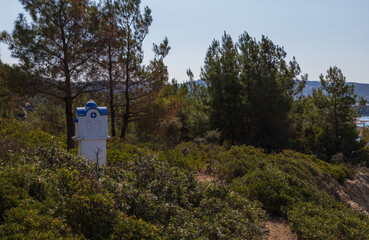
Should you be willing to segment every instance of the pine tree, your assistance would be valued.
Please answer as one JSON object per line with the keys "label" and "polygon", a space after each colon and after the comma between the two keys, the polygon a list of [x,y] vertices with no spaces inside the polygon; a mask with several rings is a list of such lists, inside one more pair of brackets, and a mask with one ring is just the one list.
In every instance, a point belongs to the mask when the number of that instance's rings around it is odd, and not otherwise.
{"label": "pine tree", "polygon": [[40,93],[55,97],[65,102],[65,109],[67,132],[67,148],[70,149],[74,147],[74,143],[72,137],[74,134],[74,127],[72,105],[75,98],[81,94],[95,90],[90,79],[88,62],[100,50],[95,33],[99,30],[99,22],[97,8],[88,0],[57,0],[53,1],[39,0],[20,0],[25,10],[30,14],[32,21],[28,23],[25,16],[20,14],[17,20],[12,35],[3,31],[1,40],[9,45],[13,56],[19,59],[22,65],[28,67],[29,77],[33,79],[33,87]]}
{"label": "pine tree", "polygon": [[329,160],[334,154],[343,153],[346,159],[354,158],[361,145],[357,142],[358,134],[356,130],[355,120],[358,114],[354,107],[357,96],[354,92],[354,86],[346,84],[346,80],[340,69],[339,70],[336,66],[328,68],[326,76],[320,75],[321,91],[325,91],[325,102],[318,107],[323,110],[322,113],[324,117],[324,123],[323,132],[319,139],[320,141],[319,155],[324,159]]}
{"label": "pine tree", "polygon": [[123,46],[119,51],[118,55],[120,67],[123,71],[119,81],[122,86],[124,100],[123,121],[120,138],[125,140],[128,127],[130,122],[136,121],[143,117],[147,116],[148,112],[147,105],[156,97],[160,90],[164,85],[168,78],[167,69],[163,61],[170,49],[167,38],[166,37],[160,45],[153,45],[155,56],[148,66],[143,66],[143,55],[142,44],[148,33],[152,20],[150,8],[145,7],[142,14],[140,8],[141,0],[114,0],[115,15],[119,32],[118,38],[122,38]]}
{"label": "pine tree", "polygon": [[118,27],[118,22],[117,15],[115,11],[115,3],[111,0],[105,0],[103,6],[101,10],[102,16],[101,28],[105,30],[100,31],[98,36],[102,46],[102,50],[97,54],[95,60],[101,68],[99,72],[103,77],[106,82],[106,87],[108,91],[108,99],[110,119],[111,133],[113,137],[116,136],[116,112],[115,93],[118,89],[118,81],[121,76],[122,69],[119,64],[119,54],[123,51],[124,45],[122,37],[124,34],[121,28]]}
{"label": "pine tree", "polygon": [[300,68],[294,58],[290,63],[285,62],[286,52],[267,38],[263,36],[259,42],[245,33],[240,36],[238,43],[234,44],[230,36],[225,33],[222,39],[222,44],[214,40],[207,52],[205,59],[205,64],[202,70],[202,78],[208,82],[209,98],[211,110],[210,119],[213,128],[217,128],[221,131],[223,140],[228,140],[240,144],[244,143],[251,144],[271,150],[279,150],[288,146],[288,141],[290,134],[290,122],[289,115],[292,103],[297,92],[298,85],[297,76],[300,72]]}

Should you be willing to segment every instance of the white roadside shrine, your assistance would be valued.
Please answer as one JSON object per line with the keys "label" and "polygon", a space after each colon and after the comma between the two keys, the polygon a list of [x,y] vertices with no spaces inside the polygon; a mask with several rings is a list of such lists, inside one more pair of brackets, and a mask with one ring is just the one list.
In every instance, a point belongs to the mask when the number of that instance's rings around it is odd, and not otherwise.
{"label": "white roadside shrine", "polygon": [[97,107],[97,104],[92,100],[90,100],[85,107],[76,107],[75,132],[76,136],[74,137],[78,142],[78,149],[79,155],[84,156],[90,161],[98,163],[99,166],[106,165],[106,139],[111,138],[108,134],[108,113],[106,107]]}

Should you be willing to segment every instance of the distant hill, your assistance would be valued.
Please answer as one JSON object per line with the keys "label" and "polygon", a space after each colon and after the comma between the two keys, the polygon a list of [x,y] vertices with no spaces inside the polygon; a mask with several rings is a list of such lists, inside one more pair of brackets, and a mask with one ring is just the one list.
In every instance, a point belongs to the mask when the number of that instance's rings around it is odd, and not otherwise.
{"label": "distant hill", "polygon": [[[361,96],[368,100],[368,104],[369,102],[369,84],[352,82],[348,82],[346,83],[350,85],[352,84],[354,85],[355,93],[356,94],[359,96]],[[303,92],[305,96],[310,95],[312,94],[313,90],[313,89],[317,89],[321,87],[320,81],[307,81],[306,85],[303,91]],[[206,86],[207,85],[205,81],[200,79],[196,80],[195,82],[198,84]],[[183,82],[185,83],[181,83],[180,85],[189,83],[187,82]]]}
{"label": "distant hill", "polygon": [[[369,101],[369,84],[361,83],[349,82],[346,84],[353,84],[354,86],[355,92],[358,96],[362,96],[363,97]],[[319,81],[308,81],[304,90],[304,95],[311,95],[313,90],[314,89],[318,89],[321,85]]]}

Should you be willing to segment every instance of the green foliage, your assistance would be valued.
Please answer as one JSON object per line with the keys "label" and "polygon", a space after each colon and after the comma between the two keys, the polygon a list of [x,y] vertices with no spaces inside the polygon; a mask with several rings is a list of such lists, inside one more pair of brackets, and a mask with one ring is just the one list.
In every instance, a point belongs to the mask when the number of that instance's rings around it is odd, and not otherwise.
{"label": "green foliage", "polygon": [[213,157],[213,162],[210,167],[211,171],[217,174],[220,178],[225,180],[230,183],[234,179],[243,176],[257,168],[259,164],[262,164],[264,159],[267,155],[261,150],[251,146],[247,147],[245,145],[241,146],[232,146],[228,151],[224,151],[220,152],[217,156]]}
{"label": "green foliage", "polygon": [[138,142],[153,142],[169,147],[177,145],[181,140],[181,133],[182,123],[178,119],[177,115],[183,105],[185,92],[174,79],[173,79],[171,84],[166,84],[160,92],[156,99],[154,100],[147,106],[151,113],[137,121],[135,125],[135,136],[138,140]]}
{"label": "green foliage", "polygon": [[279,214],[286,217],[294,230],[303,239],[367,239],[369,218],[352,210],[328,194],[334,193],[331,188],[333,179],[342,182],[353,174],[345,165],[332,165],[313,156],[306,155],[289,150],[276,154],[266,154],[261,150],[253,147],[239,146],[234,146],[227,150],[223,150],[212,156],[214,161],[209,169],[219,177],[229,183],[233,191],[249,199],[260,201],[263,208],[272,213]]}
{"label": "green foliage", "polygon": [[179,120],[181,124],[180,135],[182,141],[192,141],[198,138],[204,138],[207,130],[209,129],[209,118],[208,114],[209,110],[208,101],[208,91],[204,83],[194,81],[194,77],[191,69],[187,69],[187,73],[189,77],[189,81],[182,84],[179,91],[185,92],[184,95],[185,95],[182,107],[177,113]]}
{"label": "green foliage", "polygon": [[238,192],[242,194],[247,196],[252,199],[262,201],[264,208],[273,213],[279,214],[283,212],[283,208],[292,204],[296,196],[297,198],[299,194],[298,187],[302,186],[294,186],[294,181],[287,175],[282,171],[274,167],[266,166],[261,169],[259,168],[252,172],[240,178],[235,180],[233,184],[233,189]]}
{"label": "green foliage", "polygon": [[369,239],[369,222],[368,217],[361,213],[354,212],[342,204],[335,201],[331,198],[326,197],[317,202],[298,202],[286,213],[292,229],[299,235],[300,239],[313,239],[322,240],[327,239],[331,240],[340,239],[354,240],[359,239]]}
{"label": "green foliage", "polygon": [[365,147],[360,150],[359,155],[359,160],[364,166],[369,167],[369,145],[366,145]]}
{"label": "green foliage", "polygon": [[[112,138],[108,146],[108,168],[102,168],[97,173],[95,164],[86,164],[83,159],[66,152],[59,145],[52,137],[38,130],[29,131],[24,125],[2,119],[0,141],[14,143],[6,146],[18,146],[9,154],[2,156],[0,168],[0,237],[6,239],[27,239],[31,238],[52,239],[62,238],[80,239],[253,239],[262,233],[266,214],[261,208],[273,213],[281,214],[287,218],[293,229],[303,239],[319,238],[338,239],[366,239],[369,220],[366,216],[356,213],[330,196],[331,191],[330,186],[334,179],[341,182],[352,176],[352,172],[343,165],[333,165],[310,156],[288,150],[277,154],[267,154],[263,151],[254,147],[201,145],[191,142],[179,144],[176,148],[164,151],[152,150],[147,147],[133,146]],[[198,183],[194,176],[192,170],[214,174],[225,183],[230,183],[229,187],[223,184]]]}
{"label": "green foliage", "polygon": [[170,149],[165,152],[163,156],[170,164],[186,169],[190,169],[196,171],[205,171],[208,166],[209,162],[217,154],[225,149],[224,146],[220,146],[214,145],[215,146],[198,144],[194,142],[183,142],[175,147],[174,149]]}
{"label": "green foliage", "polygon": [[361,135],[361,140],[366,146],[369,142],[369,127],[363,126],[360,131]]}
{"label": "green foliage", "polygon": [[162,239],[159,232],[159,229],[154,225],[146,222],[141,219],[137,219],[135,216],[131,217],[124,214],[121,214],[118,218],[115,227],[114,232],[111,236],[111,240],[116,240],[125,239],[130,240],[139,239],[156,240]]}
{"label": "green foliage", "polygon": [[25,93],[29,93],[30,87],[26,84],[28,84],[24,71],[21,67],[15,65],[11,66],[4,64],[0,61],[0,117],[13,118],[20,116],[24,116],[22,109],[16,105],[20,104],[20,99],[25,97]]}
{"label": "green foliage", "polygon": [[167,239],[180,239],[184,238],[193,239],[199,238],[220,239],[226,239],[233,238],[237,239],[250,238],[259,234],[261,230],[261,224],[264,218],[264,213],[259,209],[257,204],[251,202],[241,198],[236,194],[231,193],[227,188],[220,188],[210,184],[198,184],[192,174],[184,171],[177,168],[169,167],[166,162],[156,160],[151,157],[144,157],[138,159],[127,166],[129,174],[116,169],[110,169],[114,174],[108,173],[118,182],[122,182],[121,187],[113,191],[119,191],[127,205],[122,207],[126,210],[128,207],[127,213],[141,218],[145,221],[158,224],[164,228],[161,231]]}
{"label": "green foliage", "polygon": [[[84,239],[79,233],[73,232],[66,218],[60,216],[56,213],[63,202],[61,201],[56,205],[54,180],[55,176],[55,169],[69,162],[65,161],[64,156],[59,156],[61,160],[54,155],[61,151],[52,146],[50,151],[50,144],[45,147],[40,147],[34,150],[32,155],[24,154],[18,154],[14,155],[9,159],[3,159],[0,169],[0,179],[1,185],[0,190],[1,194],[0,203],[1,207],[0,216],[1,221],[0,230],[0,238],[5,239]],[[73,156],[67,156],[70,160]]]}
{"label": "green foliage", "polygon": [[161,143],[168,147],[173,147],[179,144],[183,141],[193,141],[207,143],[218,144],[220,139],[218,131],[214,130],[209,131],[209,119],[208,114],[209,106],[207,105],[208,93],[206,86],[203,82],[198,81],[194,81],[192,72],[189,68],[188,73],[190,77],[190,81],[178,84],[174,78],[171,83],[166,85],[156,101],[150,106],[155,114],[148,118],[143,118],[139,123],[139,132],[137,134],[141,141],[153,140]]}
{"label": "green foliage", "polygon": [[[120,90],[124,97],[122,106],[123,116],[123,122],[120,135],[120,139],[126,139],[127,131],[130,123],[139,120],[148,115],[155,115],[155,111],[152,111],[150,104],[155,100],[160,91],[164,86],[168,79],[168,72],[163,60],[168,54],[170,49],[167,37],[158,45],[154,44],[153,49],[155,56],[149,63],[147,67],[143,65],[143,51],[142,44],[148,33],[152,22],[151,10],[148,6],[141,7],[141,1],[119,0],[121,1],[105,1],[105,7],[113,12],[105,20],[110,21],[109,25],[110,31],[106,37],[103,31],[103,40],[102,44],[107,46],[102,55],[105,59],[109,59],[109,63],[104,63],[109,67],[103,67],[104,71],[109,70],[109,74],[113,74],[112,69],[119,69],[116,74],[122,86]],[[111,92],[110,96],[110,104],[112,104],[114,87],[113,89],[111,80],[109,86]],[[107,45],[104,39],[108,41]]]}
{"label": "green foliage", "polygon": [[205,59],[205,64],[202,70],[202,78],[208,84],[210,111],[210,121],[213,129],[219,129],[223,138],[237,144],[246,143],[265,148],[269,150],[274,149],[279,150],[286,147],[289,138],[290,124],[288,117],[294,97],[301,89],[295,79],[300,72],[300,68],[296,61],[286,62],[286,53],[283,48],[276,45],[264,35],[260,41],[251,38],[246,32],[240,36],[238,43],[233,43],[232,39],[229,34],[224,34],[221,42],[214,40],[208,50]]}
{"label": "green foliage", "polygon": [[14,120],[0,118],[0,159],[4,159],[9,158],[13,155],[31,154],[37,147],[42,146],[49,146],[56,142],[60,143],[59,139],[39,130],[30,130],[24,123],[20,123]]}
{"label": "green foliage", "polygon": [[[33,154],[25,154],[19,151],[1,159],[0,172],[0,238],[6,239],[154,239],[252,239],[262,234],[265,215],[259,204],[248,200],[224,187],[208,183],[198,183],[191,172],[175,167],[171,167],[165,160],[166,154],[156,154],[152,151],[122,143],[113,140],[114,146],[108,156],[115,159],[109,162],[111,167],[101,169],[97,173],[95,164],[86,164],[83,159],[65,151],[56,143],[45,137],[41,140],[42,132],[36,129],[35,140],[21,124],[2,124],[0,139],[13,138],[17,139],[18,144],[31,147]],[[21,131],[26,135],[24,138],[15,138]]]}
{"label": "green foliage", "polygon": [[333,165],[319,159],[312,155],[307,155],[299,153],[290,150],[286,150],[281,153],[276,155],[272,160],[273,165],[281,169],[285,172],[295,177],[306,181],[310,184],[315,184],[323,178],[325,173],[327,173],[333,177],[336,180],[341,183],[348,178],[352,177],[353,173],[343,164]]}
{"label": "green foliage", "polygon": [[50,239],[84,239],[84,237],[77,234],[73,234],[71,229],[64,220],[56,218],[49,214],[45,214],[48,210],[44,204],[30,199],[25,199],[19,203],[17,207],[14,207],[7,211],[5,217],[6,221],[0,225],[0,235],[1,239]]}
{"label": "green foliage", "polygon": [[108,141],[107,142],[107,157],[108,165],[111,166],[125,166],[130,162],[132,162],[141,157],[147,154],[153,154],[154,152],[147,147],[141,147],[134,145],[128,144],[124,142],[118,138],[113,138]]}
{"label": "green foliage", "polygon": [[60,136],[65,135],[65,128],[66,130],[65,121],[65,117],[64,108],[62,102],[58,101],[54,99],[45,97],[46,98],[36,98],[32,99],[32,105],[34,108],[28,113],[27,118],[27,125],[34,129],[38,128],[45,132],[46,132],[55,136]]}
{"label": "green foliage", "polygon": [[74,127],[72,107],[72,103],[77,96],[93,89],[91,83],[91,76],[94,71],[89,64],[89,61],[99,49],[100,44],[97,44],[96,32],[99,30],[99,18],[96,5],[93,1],[87,0],[74,1],[58,0],[54,1],[34,0],[20,0],[24,10],[31,16],[28,19],[21,13],[15,22],[14,29],[11,34],[3,32],[0,41],[8,44],[13,56],[19,59],[21,65],[27,69],[27,79],[31,79],[30,83],[37,92],[43,94],[48,95],[64,102],[67,132],[67,145],[68,149],[73,148],[74,141],[72,139],[74,132]]}
{"label": "green foliage", "polygon": [[320,78],[322,87],[318,90],[314,90],[312,96],[302,99],[300,103],[303,112],[301,115],[301,125],[299,130],[302,135],[298,141],[299,143],[297,149],[306,153],[312,153],[322,159],[329,161],[334,160],[334,156],[343,155],[339,161],[354,162],[357,160],[359,150],[364,146],[363,143],[357,141],[358,135],[356,128],[355,121],[358,114],[354,107],[357,95],[354,94],[354,86],[346,84],[346,81],[340,69],[336,67],[330,67],[327,72],[326,76],[321,75]]}

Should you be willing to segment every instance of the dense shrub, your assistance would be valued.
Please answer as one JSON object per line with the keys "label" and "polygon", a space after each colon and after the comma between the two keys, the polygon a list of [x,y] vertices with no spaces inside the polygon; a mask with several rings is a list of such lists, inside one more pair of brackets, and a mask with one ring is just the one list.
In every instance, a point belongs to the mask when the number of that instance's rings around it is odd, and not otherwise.
{"label": "dense shrub", "polygon": [[109,166],[112,166],[123,167],[130,162],[132,162],[144,155],[148,154],[152,154],[155,152],[150,149],[146,147],[141,147],[125,143],[118,138],[113,138],[108,141],[107,142],[107,162]]}
{"label": "dense shrub", "polygon": [[368,217],[361,213],[353,211],[346,206],[328,197],[322,199],[318,202],[297,202],[292,208],[288,210],[287,215],[288,219],[293,230],[297,232],[301,239],[331,240],[342,239],[348,240],[369,239],[369,222]]}
{"label": "dense shrub", "polygon": [[[1,160],[0,169],[0,239],[231,239],[252,239],[262,234],[265,215],[259,204],[248,200],[224,187],[208,183],[198,183],[191,171],[171,166],[165,161],[165,154],[158,154],[150,150],[121,143],[107,155],[116,157],[114,161],[109,160],[111,167],[101,168],[97,173],[95,164],[85,163],[83,159],[63,150],[56,141],[39,139],[32,146],[27,138],[14,139],[28,152],[17,150]],[[119,147],[130,150],[123,154],[119,152]],[[0,138],[15,136],[11,134],[3,134]],[[17,128],[23,126],[17,126],[13,129],[18,132]],[[42,135],[42,131],[35,134]]]}
{"label": "dense shrub", "polygon": [[[258,148],[243,146],[210,146],[191,143],[183,143],[173,149],[162,151],[126,144],[114,139],[108,143],[108,167],[97,170],[95,164],[87,164],[85,160],[63,150],[58,140],[38,130],[30,131],[23,125],[5,121],[0,127],[0,141],[5,144],[0,147],[6,154],[0,156],[0,239],[7,239],[251,239],[261,236],[265,220],[265,213],[262,209],[285,216],[294,230],[301,239],[367,239],[369,220],[367,216],[355,212],[329,195],[329,187],[332,181],[336,180],[341,182],[353,175],[346,166],[329,164],[314,157],[290,151],[285,151],[278,154],[267,154]],[[216,184],[196,181],[193,170],[215,174],[220,181]]]}
{"label": "dense shrub", "polygon": [[194,142],[183,142],[175,147],[174,149],[170,149],[163,153],[162,156],[164,158],[172,165],[180,167],[186,169],[197,171],[205,171],[208,166],[212,164],[212,161],[216,155],[217,155],[221,152],[225,151],[225,146],[210,145],[206,145],[198,144]]}
{"label": "dense shrub", "polygon": [[[266,154],[263,150],[248,146],[233,146],[229,148],[227,146],[212,148],[192,143],[181,144],[167,154],[168,160],[171,164],[189,169],[200,170],[205,169],[230,185],[231,190],[251,200],[261,201],[263,208],[269,212],[281,215],[287,218],[293,229],[304,239],[319,239],[329,235],[331,239],[365,239],[369,222],[369,218],[356,213],[329,195],[335,192],[331,189],[332,181],[342,182],[354,175],[344,164],[333,165],[318,159],[314,156],[303,154],[288,150],[275,154]],[[299,208],[304,204],[320,210],[309,212],[307,206],[303,213],[299,214]],[[321,211],[324,217],[319,216],[319,211]],[[319,230],[320,224],[326,225]],[[351,223],[362,222],[357,225]],[[342,221],[336,221],[339,217]]]}
{"label": "dense shrub", "polygon": [[106,174],[111,180],[103,179],[103,185],[123,198],[125,205],[120,207],[130,215],[141,218],[145,221],[162,227],[160,231],[167,239],[196,239],[200,238],[209,239],[249,239],[262,233],[262,224],[266,217],[258,205],[243,198],[225,188],[208,183],[197,183],[191,172],[184,171],[176,167],[170,167],[166,162],[158,160],[154,157],[146,156],[128,164],[125,170],[114,168],[106,169]]}
{"label": "dense shrub", "polygon": [[17,206],[12,208],[7,211],[5,217],[6,221],[0,225],[0,238],[3,239],[53,239],[84,239],[83,236],[73,233],[71,228],[68,225],[65,220],[51,216],[53,215],[46,212],[50,211],[46,205],[41,202],[36,201],[32,199],[26,199],[19,202]]}
{"label": "dense shrub", "polygon": [[291,151],[285,151],[278,154],[266,154],[262,151],[253,147],[239,146],[234,146],[227,151],[220,152],[215,158],[215,165],[211,168],[217,176],[229,183],[232,190],[252,200],[260,201],[263,208],[269,212],[281,215],[287,218],[293,229],[301,239],[369,239],[369,217],[355,212],[328,194],[332,192],[330,188],[332,181],[336,180],[341,183],[346,179],[351,177],[353,173],[344,165],[333,165],[320,160],[313,156],[306,155]]}
{"label": "dense shrub", "polygon": [[224,151],[220,152],[214,158],[214,162],[210,168],[212,172],[222,179],[228,182],[232,182],[233,179],[244,176],[244,175],[253,171],[260,166],[264,166],[266,162],[267,156],[262,150],[253,147],[239,146],[232,146],[228,151]]}
{"label": "dense shrub", "polygon": [[128,216],[125,214],[121,214],[118,218],[116,223],[114,227],[114,231],[110,238],[113,240],[130,239],[145,239],[158,240],[163,238],[160,236],[159,229],[155,225],[148,223],[140,219],[138,219],[134,216]]}
{"label": "dense shrub", "polygon": [[258,168],[254,171],[240,178],[236,179],[232,185],[234,190],[252,199],[262,201],[264,208],[271,212],[279,214],[282,213],[282,208],[291,204],[294,200],[298,193],[298,189],[290,183],[290,179],[285,174],[285,173],[274,167],[267,166],[262,169]]}
{"label": "dense shrub", "polygon": [[8,158],[12,155],[17,154],[24,155],[28,155],[32,154],[33,150],[41,146],[49,146],[56,142],[61,145],[60,141],[59,139],[39,130],[30,130],[26,125],[13,120],[0,118],[0,159]]}
{"label": "dense shrub", "polygon": [[285,172],[291,175],[293,175],[312,184],[317,183],[317,180],[320,179],[323,174],[327,174],[331,175],[334,179],[341,183],[348,178],[352,177],[353,173],[343,164],[334,165],[321,160],[312,155],[308,155],[302,154],[294,151],[286,150],[281,153],[274,156],[271,160],[273,164],[277,166]]}

